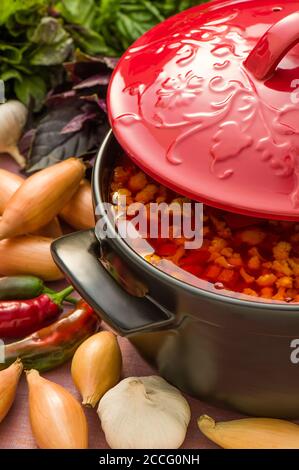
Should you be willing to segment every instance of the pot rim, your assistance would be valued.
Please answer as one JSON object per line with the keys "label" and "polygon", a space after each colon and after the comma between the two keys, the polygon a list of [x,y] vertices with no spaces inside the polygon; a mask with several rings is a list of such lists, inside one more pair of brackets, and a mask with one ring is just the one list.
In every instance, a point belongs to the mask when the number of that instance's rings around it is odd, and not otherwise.
{"label": "pot rim", "polygon": [[[138,253],[133,250],[117,232],[106,212],[104,208],[104,203],[106,202],[102,196],[100,185],[100,176],[106,151],[113,139],[119,144],[114,134],[111,128],[107,133],[99,148],[94,165],[92,179],[92,187],[94,208],[97,208],[96,221],[100,217],[104,217],[106,223],[109,228],[109,233],[113,233],[117,236],[108,240],[117,244],[118,248],[125,255],[130,257],[131,261],[146,271],[150,273],[165,283],[169,283],[177,288],[188,291],[188,293],[195,296],[199,293],[210,300],[247,307],[250,305],[254,308],[272,311],[274,310],[291,312],[299,310],[299,304],[280,303],[270,302],[260,302],[227,296],[220,293],[211,292],[184,282],[164,272],[143,259]],[[96,239],[98,237],[95,231]]]}

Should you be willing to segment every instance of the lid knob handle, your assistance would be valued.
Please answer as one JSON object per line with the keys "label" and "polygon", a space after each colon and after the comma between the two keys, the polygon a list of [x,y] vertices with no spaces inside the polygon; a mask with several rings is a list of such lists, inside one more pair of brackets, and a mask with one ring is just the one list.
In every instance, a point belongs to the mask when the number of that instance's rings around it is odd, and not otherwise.
{"label": "lid knob handle", "polygon": [[288,51],[294,47],[299,41],[299,11],[297,11],[279,21],[270,28],[258,42],[245,61],[245,66],[257,79],[261,80],[265,79],[273,74],[276,68]]}

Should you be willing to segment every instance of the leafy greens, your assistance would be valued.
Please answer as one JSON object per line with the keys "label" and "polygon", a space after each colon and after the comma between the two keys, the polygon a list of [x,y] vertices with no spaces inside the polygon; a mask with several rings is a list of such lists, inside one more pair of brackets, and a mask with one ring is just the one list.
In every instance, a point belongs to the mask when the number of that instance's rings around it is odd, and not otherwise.
{"label": "leafy greens", "polygon": [[77,49],[86,54],[93,56],[103,55],[110,57],[119,57],[130,44],[146,31],[167,17],[189,7],[202,3],[207,0],[0,0],[0,79],[4,80],[7,98],[16,97],[28,105],[33,104],[35,110],[40,110],[47,90],[62,82],[64,77],[62,64],[68,60],[72,60]]}

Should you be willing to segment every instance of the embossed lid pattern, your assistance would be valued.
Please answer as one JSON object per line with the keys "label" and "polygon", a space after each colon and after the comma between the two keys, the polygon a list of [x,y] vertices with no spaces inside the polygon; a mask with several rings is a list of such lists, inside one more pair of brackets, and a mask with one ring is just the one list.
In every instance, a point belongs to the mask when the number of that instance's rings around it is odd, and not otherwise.
{"label": "embossed lid pattern", "polygon": [[298,1],[249,0],[227,1],[221,0],[190,9],[165,21],[141,37],[124,55],[117,66],[110,85],[108,96],[109,114],[114,133],[124,149],[141,168],[160,182],[184,195],[220,208],[251,215],[284,219],[299,219],[299,14]]}

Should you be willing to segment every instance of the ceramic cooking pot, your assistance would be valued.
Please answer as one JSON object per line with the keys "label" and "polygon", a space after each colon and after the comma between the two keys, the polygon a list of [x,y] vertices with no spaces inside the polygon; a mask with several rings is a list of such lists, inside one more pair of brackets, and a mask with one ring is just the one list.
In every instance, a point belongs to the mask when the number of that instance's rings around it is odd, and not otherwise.
{"label": "ceramic cooking pot", "polygon": [[116,332],[129,338],[144,357],[155,365],[161,375],[181,389],[195,396],[256,416],[299,417],[299,367],[296,363],[295,341],[299,336],[299,318],[297,304],[261,302],[224,295],[189,285],[166,274],[144,260],[118,234],[105,204],[109,196],[109,178],[116,158],[124,149],[138,165],[154,178],[181,193],[214,206],[241,213],[293,220],[299,219],[298,199],[299,113],[296,91],[299,75],[299,53],[296,44],[299,40],[299,16],[297,2],[249,1],[219,1],[193,8],[166,21],[145,35],[132,46],[120,61],[110,84],[108,104],[113,131],[108,134],[99,151],[93,174],[93,190],[96,218],[107,225],[111,237],[102,239],[97,230],[72,234],[54,242],[52,249],[54,259],[80,293]]}

